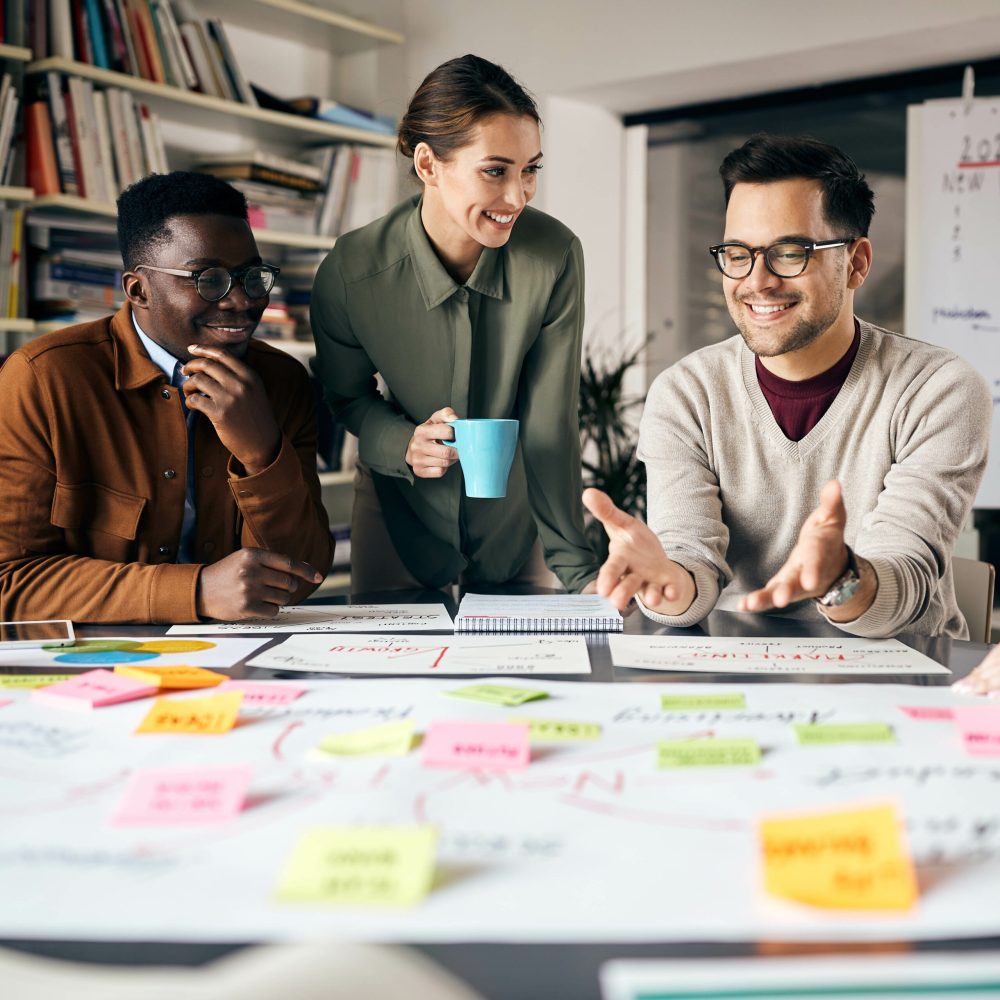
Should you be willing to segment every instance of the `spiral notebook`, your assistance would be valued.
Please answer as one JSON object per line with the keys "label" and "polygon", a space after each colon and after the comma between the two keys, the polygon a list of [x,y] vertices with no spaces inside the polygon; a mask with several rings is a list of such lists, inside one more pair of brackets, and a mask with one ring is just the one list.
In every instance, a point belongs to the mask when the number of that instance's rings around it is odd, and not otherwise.
{"label": "spiral notebook", "polygon": [[463,596],[454,624],[455,632],[594,632],[623,631],[623,618],[619,611],[605,598],[595,595],[551,595],[509,596],[474,594],[470,593]]}

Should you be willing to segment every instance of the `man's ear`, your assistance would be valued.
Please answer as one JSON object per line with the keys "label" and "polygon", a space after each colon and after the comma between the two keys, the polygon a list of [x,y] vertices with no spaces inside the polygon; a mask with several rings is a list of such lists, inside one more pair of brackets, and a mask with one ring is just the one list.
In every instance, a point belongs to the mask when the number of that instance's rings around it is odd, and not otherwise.
{"label": "man's ear", "polygon": [[144,276],[134,271],[125,271],[122,276],[122,287],[127,300],[136,308],[144,310],[149,309],[149,289]]}
{"label": "man's ear", "polygon": [[427,186],[437,187],[441,163],[427,142],[419,142],[414,150],[413,158],[414,170],[418,178]]}
{"label": "man's ear", "polygon": [[873,256],[873,249],[871,241],[866,237],[861,237],[856,242],[849,259],[849,272],[847,285],[849,289],[859,289],[866,279],[871,267]]}

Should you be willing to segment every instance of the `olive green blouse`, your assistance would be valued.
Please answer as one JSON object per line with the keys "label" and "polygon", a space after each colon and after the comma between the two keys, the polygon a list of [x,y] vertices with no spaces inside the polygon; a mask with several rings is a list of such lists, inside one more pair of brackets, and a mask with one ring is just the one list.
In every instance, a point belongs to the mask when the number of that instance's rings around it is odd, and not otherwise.
{"label": "olive green blouse", "polygon": [[[526,207],[504,248],[485,248],[465,286],[456,283],[439,260],[422,227],[419,196],[405,201],[380,220],[342,237],[320,267],[312,294],[311,319],[317,347],[315,367],[336,418],[359,438],[359,460],[371,470],[391,538],[407,569],[428,586],[442,586],[464,572],[467,580],[496,584],[512,577],[523,564],[536,537],[540,537],[548,565],[570,591],[578,591],[596,575],[599,564],[585,537],[582,520],[578,401],[583,309],[583,259],[579,241],[563,224],[540,212]],[[448,404],[462,417],[519,418],[519,445],[504,499],[466,499],[458,462],[440,479],[415,478],[404,457],[414,427]],[[388,388],[387,398],[378,391],[376,372]]]}

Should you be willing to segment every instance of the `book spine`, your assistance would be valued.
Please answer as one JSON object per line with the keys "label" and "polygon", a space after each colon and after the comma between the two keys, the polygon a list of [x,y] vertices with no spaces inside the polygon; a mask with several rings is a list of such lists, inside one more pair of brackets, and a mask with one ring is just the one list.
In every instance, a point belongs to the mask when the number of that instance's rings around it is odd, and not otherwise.
{"label": "book spine", "polygon": [[74,174],[76,178],[76,194],[84,198],[88,196],[88,179],[85,174],[82,165],[81,132],[81,114],[77,107],[78,101],[73,85],[74,79],[69,78],[69,87],[64,97],[71,149]]}
{"label": "book spine", "polygon": [[149,59],[145,37],[141,25],[141,17],[135,0],[122,0],[127,17],[127,27],[133,42],[133,46],[136,62],[137,75],[149,80],[153,79],[151,65]]}
{"label": "book spine", "polygon": [[97,0],[85,0],[86,25],[91,48],[93,55],[93,64],[101,68],[110,69],[110,65],[104,27],[101,14],[101,3]]}
{"label": "book spine", "polygon": [[206,21],[206,26],[213,39],[218,47],[220,53],[222,64],[226,71],[234,93],[238,100],[251,106],[257,106],[257,101],[243,74],[230,44],[223,25],[220,20],[212,18]]}
{"label": "book spine", "polygon": [[71,0],[49,0],[49,49],[51,55],[65,58],[70,60],[74,59],[73,34],[73,25],[71,7]]}
{"label": "book spine", "polygon": [[213,75],[205,52],[202,46],[201,39],[197,25],[191,22],[185,22],[179,25],[182,40],[192,63],[197,80],[196,89],[205,94],[212,96],[220,96],[217,92]]}
{"label": "book spine", "polygon": [[58,167],[52,135],[52,128],[47,102],[37,101],[28,105],[25,110],[25,124],[27,136],[27,172],[29,184],[37,195],[60,194],[61,188]]}
{"label": "book spine", "polygon": [[151,75],[150,79],[162,84],[166,83],[166,77],[149,6],[148,0],[130,0],[138,13],[137,22],[141,35]]}
{"label": "book spine", "polygon": [[115,171],[108,112],[108,100],[106,94],[100,91],[94,91],[92,95],[96,122],[96,138],[100,153],[103,186],[106,200],[110,203],[115,201],[119,190]]}
{"label": "book spine", "polygon": [[181,86],[187,89],[195,89],[198,82],[197,77],[186,47],[181,37],[178,25],[173,10],[167,0],[159,0],[158,11],[168,39],[176,64]]}
{"label": "book spine", "polygon": [[10,271],[8,281],[8,318],[16,318],[22,310],[23,288],[21,279],[24,267],[23,254],[24,224],[24,210],[22,206],[16,206],[13,212],[12,221],[12,248],[10,260]]}
{"label": "book spine", "polygon": [[160,14],[160,8],[156,0],[150,0],[148,7],[149,18],[153,36],[160,59],[165,83],[183,89],[179,68],[175,63],[175,59]]}
{"label": "book spine", "polygon": [[128,11],[125,0],[109,0],[113,6],[125,53],[122,67],[123,71],[131,75],[141,76],[138,59],[135,48]]}

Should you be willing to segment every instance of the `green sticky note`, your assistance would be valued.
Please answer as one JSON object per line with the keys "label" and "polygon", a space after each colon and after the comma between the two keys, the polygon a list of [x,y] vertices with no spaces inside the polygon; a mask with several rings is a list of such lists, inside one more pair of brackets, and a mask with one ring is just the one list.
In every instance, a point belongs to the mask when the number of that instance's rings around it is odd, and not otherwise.
{"label": "green sticky note", "polygon": [[661,696],[661,708],[666,711],[673,710],[729,709],[746,709],[745,695],[741,693],[704,693],[702,694],[665,694]]}
{"label": "green sticky note", "polygon": [[794,726],[800,745],[819,745],[861,742],[893,742],[895,738],[891,725],[883,723],[846,723],[842,724],[799,724]]}
{"label": "green sticky note", "polygon": [[603,730],[600,724],[578,721],[520,717],[508,719],[512,723],[521,723],[529,725],[529,738],[531,742],[569,742],[598,740]]}
{"label": "green sticky note", "polygon": [[67,674],[0,674],[0,688],[38,688],[70,679],[79,675]]}
{"label": "green sticky note", "polygon": [[761,757],[760,748],[754,740],[745,738],[719,739],[707,739],[662,741],[658,742],[658,767],[663,768],[709,766],[729,766],[752,765],[759,763]]}
{"label": "green sticky note", "polygon": [[352,732],[331,735],[322,740],[317,749],[326,754],[341,756],[402,756],[409,752],[413,743],[414,723],[410,720],[401,720]]}
{"label": "green sticky note", "polygon": [[433,878],[437,832],[430,826],[404,827],[312,827],[302,834],[281,876],[277,889],[277,899],[286,902],[324,903],[329,905],[402,907],[416,904],[429,892]]}
{"label": "green sticky note", "polygon": [[509,707],[518,706],[527,702],[548,698],[547,692],[530,689],[515,688],[506,686],[480,683],[446,692],[450,695]]}

